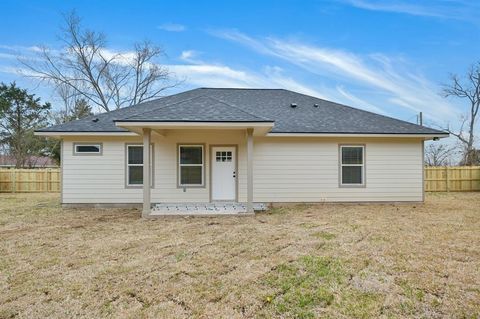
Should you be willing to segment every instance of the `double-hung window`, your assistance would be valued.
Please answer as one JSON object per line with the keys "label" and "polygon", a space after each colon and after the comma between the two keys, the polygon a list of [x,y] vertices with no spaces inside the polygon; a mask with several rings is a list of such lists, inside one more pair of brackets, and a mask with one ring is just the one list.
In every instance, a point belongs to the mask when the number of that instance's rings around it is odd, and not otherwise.
{"label": "double-hung window", "polygon": [[340,145],[340,186],[365,186],[365,147],[362,145]]}
{"label": "double-hung window", "polygon": [[[139,144],[140,145],[127,145],[126,147],[127,155],[126,153],[127,171],[127,186],[143,186],[143,168],[144,164],[143,159],[143,145]],[[150,149],[150,174],[151,186],[153,186],[153,173],[152,169],[153,161],[153,148],[151,144]]]}
{"label": "double-hung window", "polygon": [[204,145],[178,145],[178,187],[200,187],[204,186]]}

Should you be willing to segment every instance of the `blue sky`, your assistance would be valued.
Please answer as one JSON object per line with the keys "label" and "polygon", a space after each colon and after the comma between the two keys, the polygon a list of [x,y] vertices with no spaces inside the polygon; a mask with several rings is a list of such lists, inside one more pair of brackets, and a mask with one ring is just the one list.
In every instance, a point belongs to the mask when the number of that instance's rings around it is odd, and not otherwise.
{"label": "blue sky", "polygon": [[120,1],[4,1],[0,13],[0,81],[7,82],[15,80],[21,85],[31,89],[45,100],[57,102],[51,90],[19,75],[16,54],[31,54],[36,46],[45,45],[57,49],[60,45],[57,37],[62,21],[62,13],[76,8],[85,26],[107,34],[109,51],[127,52],[136,41],[148,39],[164,48],[167,54],[161,61],[184,83],[170,93],[197,87],[253,87],[286,88],[406,120],[414,121],[417,112],[423,111],[427,123],[445,124],[449,122],[454,125],[465,110],[464,105],[454,100],[446,100],[440,96],[441,84],[448,82],[449,73],[463,74],[471,64],[479,60],[480,44],[480,2],[461,0],[431,0],[417,1],[395,0],[255,1],[140,1],[124,3]]}

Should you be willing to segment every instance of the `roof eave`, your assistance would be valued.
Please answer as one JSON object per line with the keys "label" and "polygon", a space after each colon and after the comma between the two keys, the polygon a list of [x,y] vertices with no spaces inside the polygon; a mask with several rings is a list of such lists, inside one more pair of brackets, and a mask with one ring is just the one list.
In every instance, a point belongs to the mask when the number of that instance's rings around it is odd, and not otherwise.
{"label": "roof eave", "polygon": [[362,137],[401,138],[421,138],[425,140],[444,138],[449,137],[449,133],[348,133],[334,132],[336,133],[317,132],[269,132],[266,136],[273,137],[271,136],[280,137]]}
{"label": "roof eave", "polygon": [[215,129],[213,130],[221,129],[225,130],[234,129],[238,130],[252,128],[254,129],[254,135],[265,135],[270,132],[274,125],[274,121],[133,121],[130,120],[126,121],[115,121],[115,125],[129,130],[142,135],[142,128],[149,128],[155,130],[162,130],[177,129],[181,130],[188,129]]}
{"label": "roof eave", "polygon": [[123,132],[119,131],[35,131],[33,135],[39,136],[43,136],[57,138],[61,138],[65,136],[138,136],[138,134],[134,132],[126,131]]}

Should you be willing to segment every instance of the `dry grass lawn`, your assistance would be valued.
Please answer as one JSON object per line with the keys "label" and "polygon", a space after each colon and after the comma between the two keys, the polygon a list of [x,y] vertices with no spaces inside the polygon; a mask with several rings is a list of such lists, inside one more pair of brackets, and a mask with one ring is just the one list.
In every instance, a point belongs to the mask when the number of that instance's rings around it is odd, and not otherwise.
{"label": "dry grass lawn", "polygon": [[138,211],[115,209],[94,210],[60,209],[58,196],[41,194],[0,195],[0,318],[97,318],[101,317],[154,318],[250,318],[254,317],[335,318],[405,317],[424,318],[478,318],[480,314],[480,193],[459,193],[455,194],[431,194],[424,205],[371,204],[367,205],[340,204],[306,205],[275,209],[252,217],[178,218],[142,220]]}

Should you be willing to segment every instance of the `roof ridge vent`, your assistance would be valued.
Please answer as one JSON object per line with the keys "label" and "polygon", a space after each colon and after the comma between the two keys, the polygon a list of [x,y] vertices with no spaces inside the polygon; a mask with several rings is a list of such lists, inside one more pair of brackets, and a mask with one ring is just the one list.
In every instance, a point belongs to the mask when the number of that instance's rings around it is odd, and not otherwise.
{"label": "roof ridge vent", "polygon": [[297,104],[295,103],[291,103],[290,106],[292,108],[296,108],[297,106]]}

